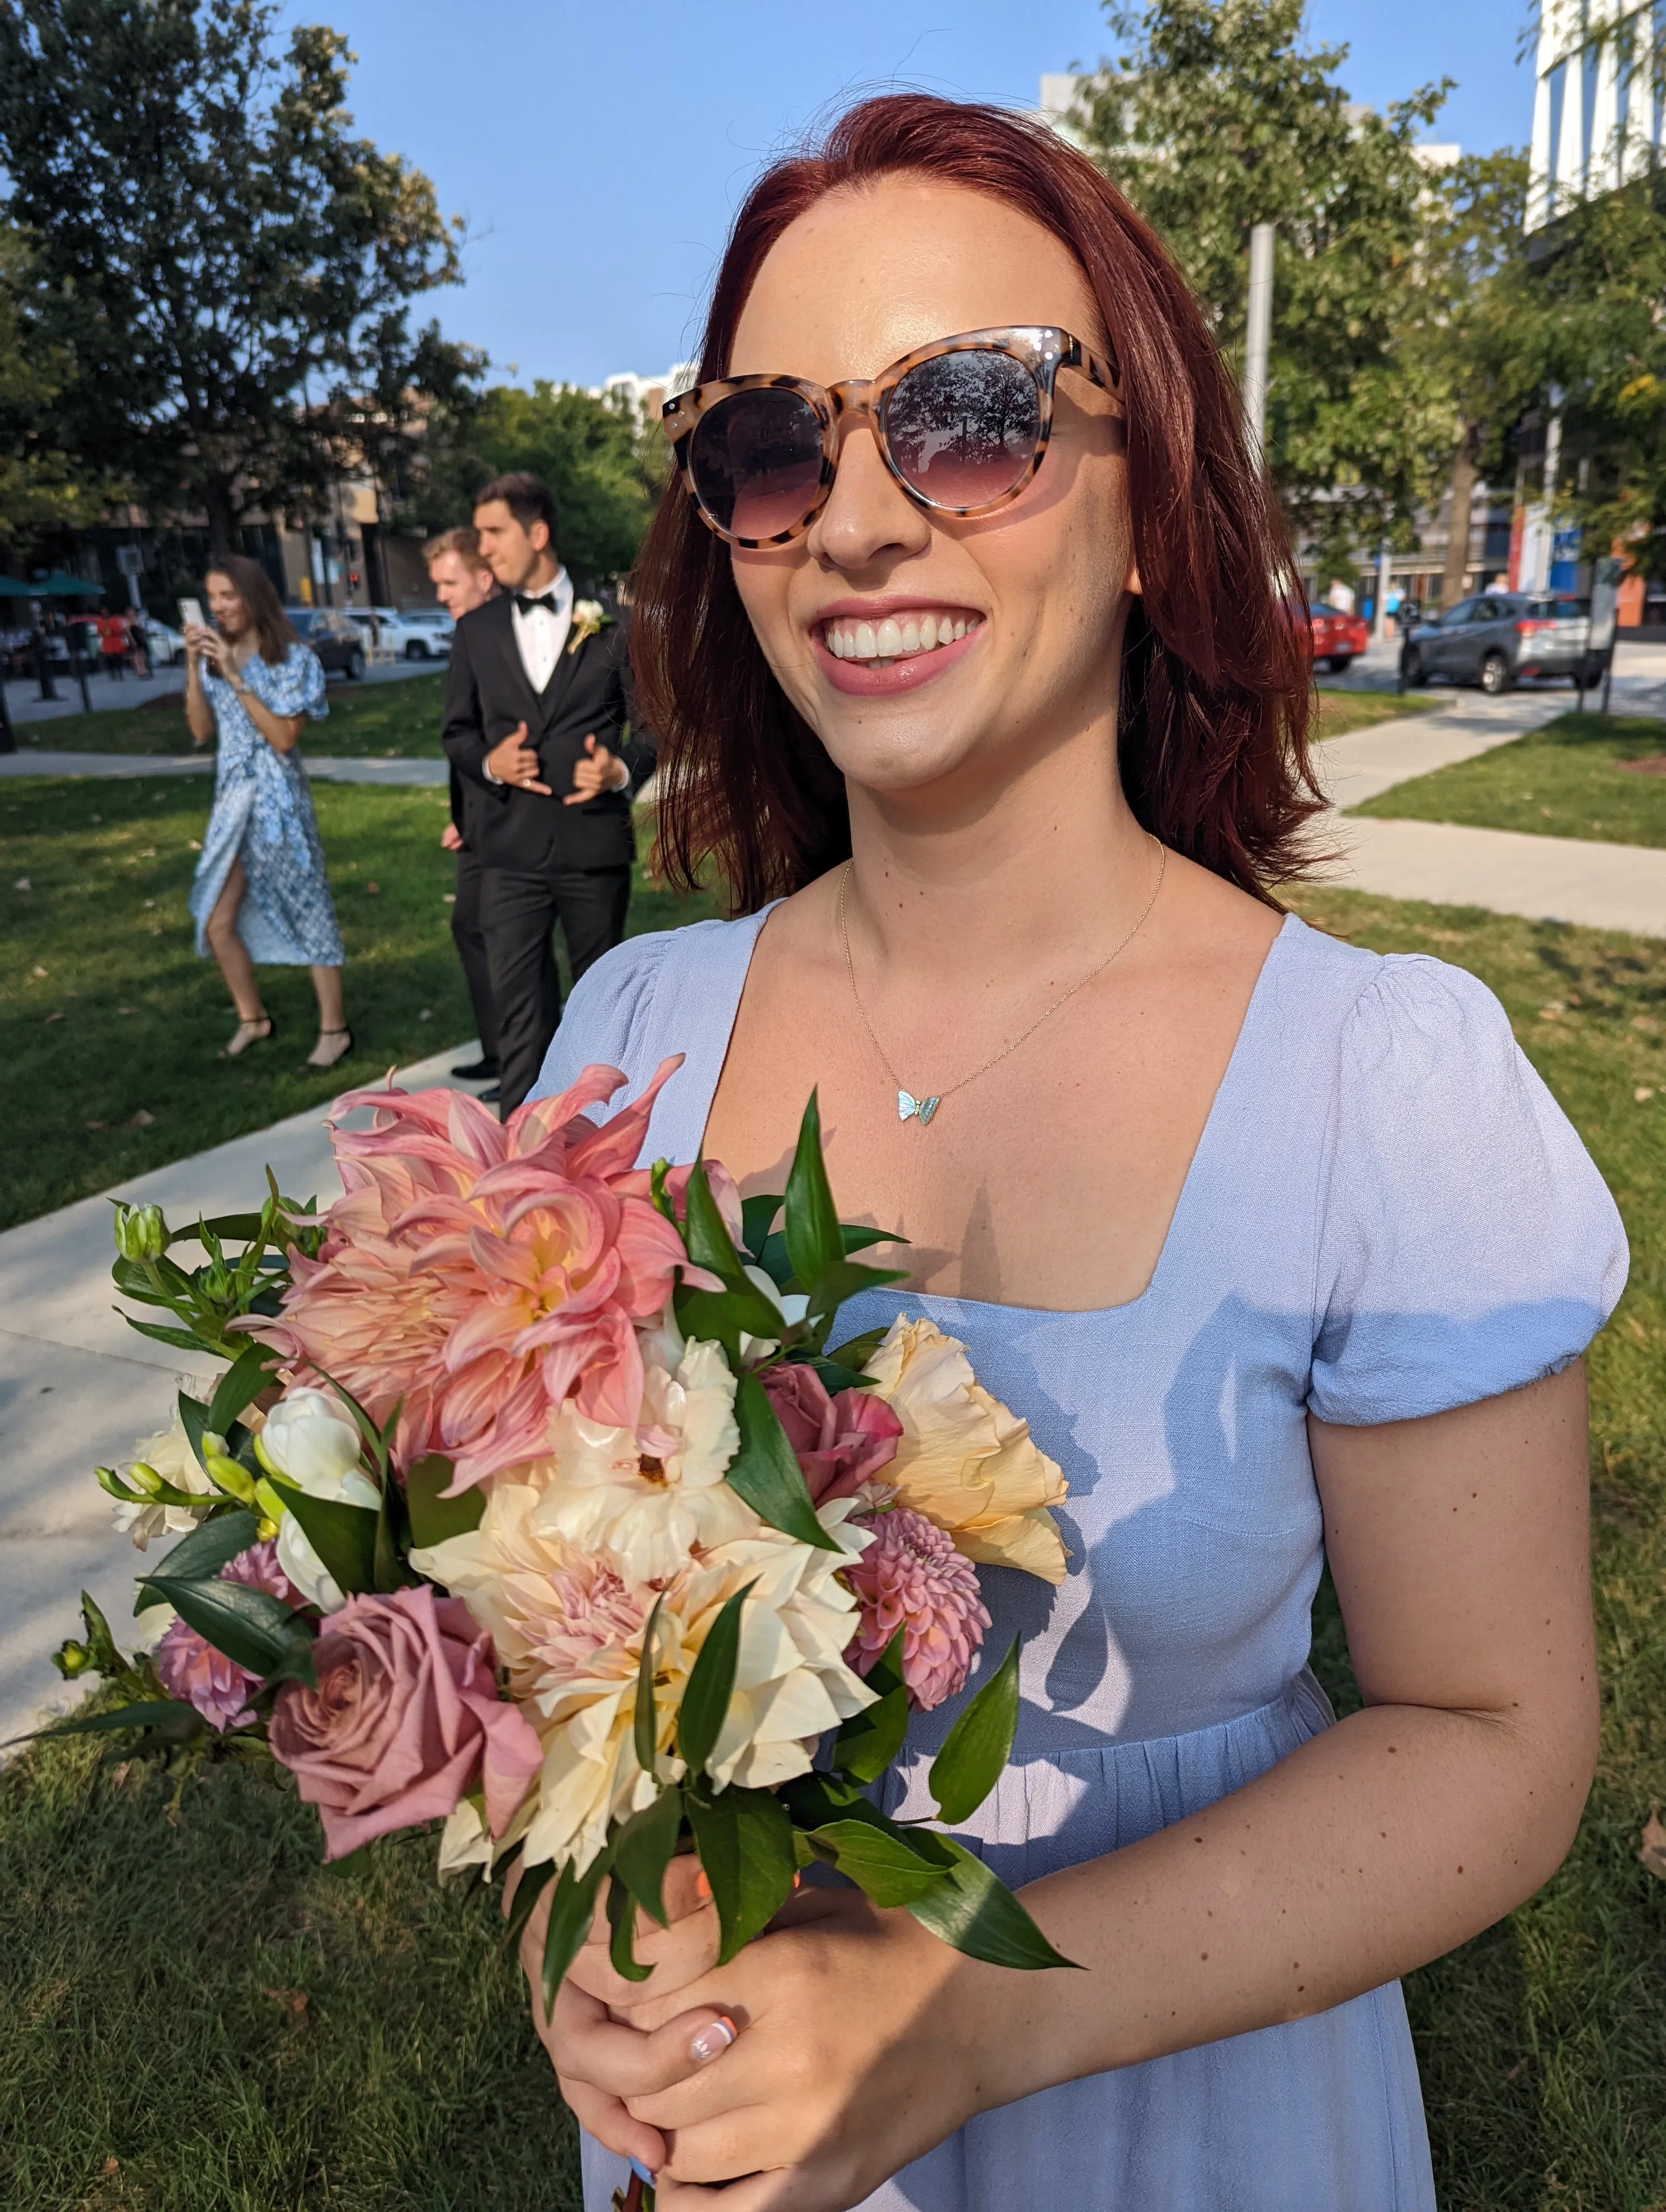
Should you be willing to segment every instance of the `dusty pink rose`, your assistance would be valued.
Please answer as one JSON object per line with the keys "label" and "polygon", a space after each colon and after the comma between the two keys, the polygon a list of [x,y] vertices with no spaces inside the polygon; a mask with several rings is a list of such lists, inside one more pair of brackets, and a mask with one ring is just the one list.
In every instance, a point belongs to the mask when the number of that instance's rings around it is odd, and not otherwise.
{"label": "dusty pink rose", "polygon": [[345,1386],[380,1420],[402,1401],[395,1449],[402,1465],[436,1450],[455,1461],[454,1490],[549,1452],[550,1416],[571,1394],[585,1417],[619,1427],[635,1424],[644,1377],[636,1329],[666,1305],[680,1266],[686,1279],[715,1289],[716,1279],[689,1269],[679,1231],[650,1202],[648,1176],[635,1168],[654,1096],[681,1060],[665,1061],[641,1097],[599,1127],[581,1110],[609,1097],[625,1080],[617,1069],[589,1066],[567,1092],[521,1107],[502,1125],[471,1096],[451,1091],[360,1092],[340,1100],[337,1112],[368,1104],[378,1109],[372,1130],[332,1134],[345,1194],[328,1211],[328,1236],[316,1260],[295,1253],[282,1316],[252,1330],[283,1352],[297,1376],[319,1370]]}
{"label": "dusty pink rose", "polygon": [[860,1607],[859,1632],[845,1656],[860,1674],[868,1674],[901,1627],[903,1631],[903,1671],[913,1707],[928,1711],[958,1692],[965,1682],[991,1620],[980,1598],[976,1569],[955,1550],[950,1536],[913,1510],[898,1508],[859,1520],[873,1532],[875,1540],[845,1572]]}
{"label": "dusty pink rose", "polygon": [[815,1503],[855,1495],[861,1485],[892,1461],[903,1424],[888,1404],[865,1389],[850,1388],[831,1396],[813,1366],[794,1361],[766,1367],[760,1378],[792,1446]]}
{"label": "dusty pink rose", "polygon": [[488,1826],[496,1837],[508,1826],[543,1758],[538,1738],[517,1707],[498,1697],[490,1641],[462,1605],[425,1585],[386,1595],[354,1596],[324,1621],[313,1652],[317,1687],[289,1684],[277,1694],[269,1732],[271,1752],[296,1775],[301,1796],[319,1808],[329,1860],[344,1856],[378,1836],[448,1814],[477,1785],[483,1788]]}
{"label": "dusty pink rose", "polygon": [[[244,1725],[254,1718],[247,1699],[261,1680],[218,1651],[182,1619],[173,1620],[157,1643],[154,1662],[160,1681],[170,1696],[188,1702],[219,1731]],[[306,1602],[301,1594],[292,1587],[277,1563],[276,1542],[267,1541],[252,1547],[222,1567],[220,1577],[261,1589],[294,1607]]]}

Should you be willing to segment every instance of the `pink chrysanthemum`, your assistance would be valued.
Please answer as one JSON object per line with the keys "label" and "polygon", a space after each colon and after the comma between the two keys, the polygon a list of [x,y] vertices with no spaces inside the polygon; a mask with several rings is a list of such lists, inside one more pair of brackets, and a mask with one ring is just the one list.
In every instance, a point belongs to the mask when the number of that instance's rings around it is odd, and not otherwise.
{"label": "pink chrysanthemum", "polygon": [[846,1573],[860,1607],[859,1632],[845,1656],[860,1674],[868,1674],[901,1627],[903,1631],[903,1673],[914,1708],[930,1711],[963,1687],[991,1620],[981,1601],[976,1569],[956,1551],[949,1536],[921,1514],[903,1507],[858,1520],[873,1532],[874,1540]]}
{"label": "pink chrysanthemum", "polygon": [[337,1114],[364,1104],[378,1109],[372,1130],[332,1133],[345,1194],[328,1211],[328,1237],[316,1260],[295,1253],[282,1316],[252,1331],[283,1352],[296,1374],[320,1371],[346,1387],[380,1420],[401,1401],[395,1453],[402,1465],[436,1450],[455,1461],[455,1489],[549,1453],[550,1415],[570,1394],[587,1419],[628,1427],[637,1420],[644,1376],[635,1327],[665,1308],[681,1267],[687,1279],[716,1289],[716,1279],[690,1269],[679,1231],[651,1203],[648,1176],[635,1168],[655,1094],[681,1060],[669,1059],[638,1099],[599,1127],[583,1110],[608,1098],[626,1079],[617,1070],[593,1066],[563,1094],[520,1107],[502,1125],[471,1097],[452,1091],[356,1092],[337,1102]]}
{"label": "pink chrysanthemum", "polygon": [[[247,1698],[261,1680],[219,1652],[182,1619],[173,1620],[158,1642],[154,1659],[158,1678],[169,1695],[189,1704],[218,1731],[243,1725],[253,1718]],[[279,1567],[275,1541],[259,1542],[233,1559],[221,1571],[221,1578],[262,1589],[293,1606],[305,1602]]]}

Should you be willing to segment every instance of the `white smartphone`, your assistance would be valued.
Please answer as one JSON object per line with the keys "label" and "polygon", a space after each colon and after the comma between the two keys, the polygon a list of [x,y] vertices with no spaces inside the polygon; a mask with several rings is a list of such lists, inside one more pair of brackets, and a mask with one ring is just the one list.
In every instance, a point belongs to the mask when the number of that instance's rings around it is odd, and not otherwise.
{"label": "white smartphone", "polygon": [[206,629],[207,625],[201,601],[192,596],[179,599],[178,605],[182,629],[195,626]]}

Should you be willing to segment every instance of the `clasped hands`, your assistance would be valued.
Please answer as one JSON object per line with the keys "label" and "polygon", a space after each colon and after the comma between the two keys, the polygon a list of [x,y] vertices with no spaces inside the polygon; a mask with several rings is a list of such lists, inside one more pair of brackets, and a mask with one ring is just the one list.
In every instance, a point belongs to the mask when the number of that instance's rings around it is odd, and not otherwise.
{"label": "clasped hands", "polygon": [[634,1984],[612,1970],[602,1912],[545,2019],[538,1995],[548,1899],[532,1917],[521,1947],[538,2029],[570,2109],[595,2139],[619,2155],[635,2158],[655,2176],[660,2212],[845,2212],[978,2111],[1022,2092],[1007,2071],[1015,1981],[1039,1980],[967,1960],[902,1911],[880,1911],[854,1889],[801,1887],[768,1931],[720,1968],[718,1923],[696,1862],[683,1856],[666,1873],[667,1929],[638,1917],[635,1951],[651,1977]]}
{"label": "clasped hands", "polygon": [[[554,796],[551,787],[539,780],[541,765],[536,750],[530,745],[527,725],[524,721],[486,755],[485,766],[489,775],[503,784],[539,795]],[[623,788],[629,777],[620,775],[626,763],[592,733],[585,738],[585,755],[575,766],[572,791],[562,798],[563,805],[583,805],[607,792]]]}

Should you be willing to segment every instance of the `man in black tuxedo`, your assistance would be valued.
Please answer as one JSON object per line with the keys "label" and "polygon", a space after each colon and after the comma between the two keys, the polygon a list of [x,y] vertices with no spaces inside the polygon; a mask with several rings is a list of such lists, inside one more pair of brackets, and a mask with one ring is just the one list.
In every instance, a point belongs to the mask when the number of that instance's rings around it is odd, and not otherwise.
{"label": "man in black tuxedo", "polygon": [[[453,764],[449,774],[450,817],[441,838],[442,848],[457,854],[456,890],[452,908],[451,930],[472,1005],[480,1051],[478,1060],[452,1068],[452,1076],[467,1080],[489,1080],[492,1087],[477,1094],[485,1103],[498,1102],[496,1026],[485,944],[480,924],[481,870],[477,829],[471,835],[472,819],[487,802],[481,787],[464,780]],[[447,530],[425,545],[424,557],[436,599],[455,622],[495,596],[496,580],[483,557],[473,526]]]}
{"label": "man in black tuxedo", "polygon": [[498,478],[478,495],[473,518],[482,551],[500,586],[500,595],[459,621],[452,640],[443,739],[452,763],[481,795],[469,824],[483,866],[480,915],[497,1019],[502,1115],[506,1118],[532,1091],[562,1011],[551,933],[561,922],[575,980],[623,938],[635,852],[630,798],[654,768],[653,743],[639,732],[626,744],[628,642],[624,623],[575,603],[572,583],[555,555],[555,502],[538,479],[520,473]]}

